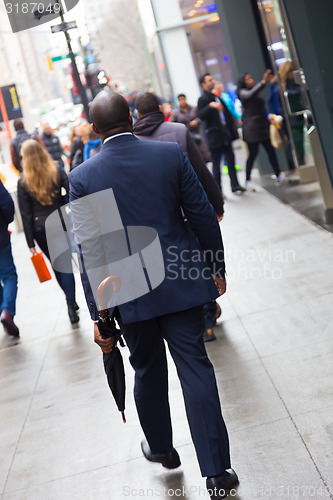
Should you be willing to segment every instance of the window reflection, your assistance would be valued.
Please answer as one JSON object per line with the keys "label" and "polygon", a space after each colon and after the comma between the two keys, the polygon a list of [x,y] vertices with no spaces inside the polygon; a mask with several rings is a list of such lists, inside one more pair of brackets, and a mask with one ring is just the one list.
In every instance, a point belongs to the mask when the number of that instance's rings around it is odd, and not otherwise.
{"label": "window reflection", "polygon": [[217,8],[215,3],[211,0],[180,0],[180,5],[182,13],[183,19],[186,20],[192,19],[198,17],[204,16],[208,14],[212,14],[216,19],[214,20],[219,20],[219,17],[217,13]]}

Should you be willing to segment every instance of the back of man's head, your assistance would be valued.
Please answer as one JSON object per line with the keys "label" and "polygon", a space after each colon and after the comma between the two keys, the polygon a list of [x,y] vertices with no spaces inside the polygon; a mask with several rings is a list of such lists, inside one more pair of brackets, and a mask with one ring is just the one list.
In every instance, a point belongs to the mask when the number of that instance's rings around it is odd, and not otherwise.
{"label": "back of man's head", "polygon": [[140,115],[143,116],[147,114],[152,112],[159,111],[160,109],[160,103],[158,98],[156,95],[149,92],[140,95],[136,100],[135,106]]}
{"label": "back of man's head", "polygon": [[110,131],[121,129],[128,130],[131,126],[129,106],[125,98],[119,94],[108,90],[104,90],[97,95],[91,104],[90,109],[90,118],[92,122],[102,136]]}
{"label": "back of man's head", "polygon": [[15,131],[22,130],[24,129],[24,124],[22,119],[18,118],[16,119],[15,119],[13,124]]}

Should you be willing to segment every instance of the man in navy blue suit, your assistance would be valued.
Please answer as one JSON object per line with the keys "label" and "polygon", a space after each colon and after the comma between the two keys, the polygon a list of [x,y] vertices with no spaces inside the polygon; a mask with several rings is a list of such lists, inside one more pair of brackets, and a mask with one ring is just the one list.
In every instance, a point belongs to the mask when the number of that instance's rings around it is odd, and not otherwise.
{"label": "man in navy blue suit", "polygon": [[[189,425],[201,472],[212,499],[224,498],[238,483],[237,474],[231,469],[228,436],[222,414],[213,366],[207,356],[202,337],[203,322],[202,305],[225,293],[226,288],[223,244],[217,218],[191,165],[177,143],[142,141],[133,136],[132,121],[126,100],[117,93],[103,91],[93,101],[90,112],[93,129],[101,138],[103,145],[100,152],[70,173],[70,195],[76,241],[82,245],[85,268],[91,267],[91,256],[97,260],[96,271],[90,276],[96,276],[103,252],[114,251],[106,235],[112,223],[117,237],[115,255],[120,259],[126,237],[131,249],[123,258],[129,263],[139,252],[148,284],[146,292],[133,296],[131,287],[124,291],[123,299],[110,305],[110,312],[116,309],[125,339],[130,351],[130,361],[135,371],[135,400],[141,425],[146,438],[140,445],[146,460],[160,463],[171,470],[180,466],[180,458],[173,446],[168,394],[168,379],[165,340],[175,363],[182,388]],[[129,243],[136,228],[150,228],[155,253],[142,251]],[[81,276],[92,321],[98,320],[98,305],[96,301],[96,283],[87,278],[88,271]],[[112,350],[113,342],[102,338],[95,322],[94,329],[95,341],[105,354]],[[118,267],[120,273],[126,274],[126,264],[118,265],[113,255],[107,263]],[[162,277],[157,258],[160,254],[164,268]],[[134,268],[128,276],[133,276],[133,288],[137,287]],[[92,247],[91,255],[85,256],[84,249]],[[111,214],[111,206],[116,207],[116,212]],[[123,281],[130,285],[127,275]],[[106,247],[101,249],[101,239]],[[119,223],[125,228],[122,232]]]}

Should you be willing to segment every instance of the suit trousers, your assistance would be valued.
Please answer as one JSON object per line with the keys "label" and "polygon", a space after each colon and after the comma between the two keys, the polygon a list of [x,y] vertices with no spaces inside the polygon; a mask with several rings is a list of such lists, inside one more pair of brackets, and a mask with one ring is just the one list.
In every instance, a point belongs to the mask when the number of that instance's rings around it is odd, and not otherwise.
{"label": "suit trousers", "polygon": [[239,184],[235,167],[235,158],[233,150],[232,143],[229,143],[225,146],[211,149],[211,155],[213,167],[213,176],[218,185],[222,192],[221,173],[221,162],[222,156],[228,168],[229,177],[230,177],[231,188],[238,188]]}
{"label": "suit trousers", "polygon": [[208,358],[202,337],[203,325],[203,315],[202,306],[192,309],[162,316],[145,321],[124,325],[119,321],[125,339],[130,351],[130,362],[135,371],[134,395],[140,423],[153,454],[169,453],[173,449],[172,430],[168,394],[168,371],[165,344],[166,340],[171,355],[175,363],[184,398],[187,417],[202,476],[207,477],[217,475],[230,467],[229,440],[222,414],[213,366]]}

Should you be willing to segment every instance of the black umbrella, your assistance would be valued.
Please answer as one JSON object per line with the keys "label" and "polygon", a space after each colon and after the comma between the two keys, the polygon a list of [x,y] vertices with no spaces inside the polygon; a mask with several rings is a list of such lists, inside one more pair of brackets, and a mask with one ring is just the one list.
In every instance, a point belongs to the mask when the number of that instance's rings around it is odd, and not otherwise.
{"label": "black umbrella", "polygon": [[[123,348],[124,344],[121,334],[121,330],[116,327],[114,317],[110,317],[109,313],[107,309],[103,309],[99,311],[98,329],[101,335],[104,339],[110,338],[114,338],[114,346],[111,352],[107,354],[103,354],[104,369],[107,376],[108,383],[117,405],[118,409],[122,414],[123,422],[126,422],[124,411],[125,409],[125,375],[123,361],[119,348],[117,346],[118,341]],[[120,279],[116,276],[110,276],[103,281],[99,286],[97,292],[97,296],[100,307],[104,307],[103,294],[104,289],[110,282],[114,282],[113,292],[117,293],[120,288]]]}

